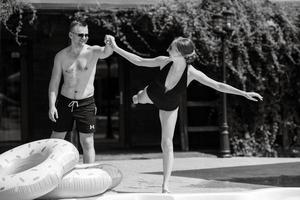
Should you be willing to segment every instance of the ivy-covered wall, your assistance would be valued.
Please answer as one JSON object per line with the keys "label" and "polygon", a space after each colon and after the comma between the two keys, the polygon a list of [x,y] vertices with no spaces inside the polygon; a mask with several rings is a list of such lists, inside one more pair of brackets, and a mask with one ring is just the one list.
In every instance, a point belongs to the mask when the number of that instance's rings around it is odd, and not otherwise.
{"label": "ivy-covered wall", "polygon": [[[126,10],[102,10],[101,7],[75,13],[73,17],[84,17],[91,23],[97,24],[103,31],[114,35],[121,46],[128,50],[143,56],[151,57],[161,55],[167,55],[165,50],[173,39],[178,36],[190,37],[195,43],[198,56],[193,65],[197,68],[216,80],[220,80],[221,69],[220,65],[221,41],[213,32],[212,21],[212,16],[217,13],[225,7],[230,8],[235,14],[235,28],[234,33],[230,39],[226,53],[227,83],[244,90],[259,92],[264,98],[263,102],[253,103],[241,97],[229,95],[228,105],[229,129],[233,155],[256,156],[275,156],[284,148],[285,152],[292,150],[294,145],[300,140],[300,120],[299,116],[300,110],[300,58],[299,41],[300,37],[299,26],[300,19],[297,9],[291,9],[287,6],[280,6],[267,0],[187,0],[183,1],[173,0],[157,5]],[[15,26],[9,26],[10,16],[14,13],[22,19],[23,8],[29,7],[27,5],[19,4],[14,0],[11,4],[1,3],[0,22],[18,36],[22,26],[22,20]],[[29,18],[30,23],[35,17],[35,10],[28,5],[33,14]]]}
{"label": "ivy-covered wall", "polygon": [[278,150],[282,150],[283,146],[288,149],[298,135],[300,122],[299,114],[300,90],[300,73],[299,28],[295,24],[278,5],[266,0],[232,0],[214,1],[210,0],[196,1],[186,1],[174,0],[168,2],[138,9],[114,11],[104,11],[100,8],[76,13],[74,17],[84,18],[105,28],[109,32],[116,37],[120,45],[132,52],[149,57],[161,55],[166,55],[166,49],[172,40],[178,36],[190,37],[194,41],[198,57],[193,65],[197,68],[216,80],[220,80],[221,69],[220,64],[221,40],[213,33],[212,16],[220,11],[225,7],[231,9],[235,14],[234,34],[229,38],[228,47],[226,53],[227,83],[241,89],[260,93],[264,98],[263,102],[253,103],[241,97],[229,96],[228,106],[229,128],[232,150],[234,155],[254,156],[276,156]]}

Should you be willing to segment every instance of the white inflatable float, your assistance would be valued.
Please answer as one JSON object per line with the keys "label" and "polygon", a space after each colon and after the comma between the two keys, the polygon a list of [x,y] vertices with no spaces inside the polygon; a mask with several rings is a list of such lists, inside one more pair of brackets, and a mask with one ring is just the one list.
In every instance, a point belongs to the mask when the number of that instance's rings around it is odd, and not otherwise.
{"label": "white inflatable float", "polygon": [[103,193],[109,189],[116,187],[121,181],[123,176],[120,170],[113,166],[108,164],[99,164],[95,163],[93,164],[82,164],[76,165],[74,169],[65,175],[59,185],[52,191],[41,198],[42,199],[70,198],[86,197],[98,195]]}
{"label": "white inflatable float", "polygon": [[64,174],[72,170],[79,160],[79,153],[75,146],[69,142],[61,139],[44,139],[25,144],[12,149],[0,155],[0,199],[3,200],[32,200],[48,193],[58,186]]}
{"label": "white inflatable float", "polygon": [[95,164],[95,168],[96,167],[105,171],[109,174],[112,180],[112,182],[109,188],[110,189],[112,189],[119,185],[123,178],[123,175],[121,171],[116,167],[112,165],[108,164]]}
{"label": "white inflatable float", "polygon": [[268,188],[266,189],[260,189],[248,191],[238,192],[232,192],[210,193],[190,193],[182,194],[184,193],[179,194],[173,193],[175,194],[166,194],[144,193],[118,194],[114,195],[110,195],[102,196],[94,200],[154,200],[300,200],[300,188]]}

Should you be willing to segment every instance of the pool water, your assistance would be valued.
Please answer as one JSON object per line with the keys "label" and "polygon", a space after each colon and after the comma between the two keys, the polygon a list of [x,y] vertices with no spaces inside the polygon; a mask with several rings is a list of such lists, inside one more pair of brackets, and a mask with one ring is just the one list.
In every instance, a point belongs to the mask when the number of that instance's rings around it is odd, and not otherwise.
{"label": "pool water", "polygon": [[[201,169],[183,170],[179,170],[172,172],[172,176],[195,178],[216,181],[221,181],[235,183],[243,183],[248,184],[269,186],[280,187],[300,187],[300,162],[293,162],[289,163],[284,163],[268,164],[260,165],[238,166],[229,167],[213,168]],[[148,174],[163,174],[160,172],[152,172]]]}
{"label": "pool water", "polygon": [[[300,176],[291,176],[281,175],[283,176],[267,177],[258,177],[248,178],[236,178],[230,179],[227,181],[233,182],[244,183],[253,184],[264,185],[280,187],[300,187]],[[300,200],[300,196],[299,199]]]}

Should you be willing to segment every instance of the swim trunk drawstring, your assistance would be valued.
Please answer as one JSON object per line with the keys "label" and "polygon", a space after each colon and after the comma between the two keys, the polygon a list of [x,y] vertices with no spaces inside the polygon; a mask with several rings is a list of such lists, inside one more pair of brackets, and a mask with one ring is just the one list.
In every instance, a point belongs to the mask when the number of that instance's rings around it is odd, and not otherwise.
{"label": "swim trunk drawstring", "polygon": [[74,105],[76,104],[76,107],[78,107],[78,101],[71,101],[68,105],[68,107],[71,107],[71,112],[73,112]]}

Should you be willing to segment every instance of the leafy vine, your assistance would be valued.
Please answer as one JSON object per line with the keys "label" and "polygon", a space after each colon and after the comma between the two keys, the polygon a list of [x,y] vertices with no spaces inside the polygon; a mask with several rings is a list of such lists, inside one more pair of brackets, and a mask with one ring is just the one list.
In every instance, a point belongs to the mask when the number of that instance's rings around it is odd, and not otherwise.
{"label": "leafy vine", "polygon": [[264,95],[264,101],[257,104],[237,98],[230,99],[228,106],[228,112],[232,150],[234,155],[250,155],[275,156],[281,142],[275,142],[280,135],[288,134],[290,142],[299,131],[300,121],[299,115],[300,111],[300,79],[300,56],[299,27],[296,22],[290,20],[285,12],[277,5],[267,0],[203,0],[199,2],[191,0],[183,1],[175,0],[164,2],[158,5],[154,5],[136,9],[113,11],[104,11],[100,9],[76,13],[75,17],[85,17],[103,27],[116,36],[119,41],[123,43],[126,49],[143,56],[154,56],[164,54],[165,50],[173,39],[178,36],[190,37],[195,43],[197,56],[194,66],[200,69],[210,76],[217,78],[216,74],[221,74],[220,60],[221,40],[214,34],[212,20],[212,16],[220,11],[224,7],[229,7],[235,14],[235,28],[233,36],[228,39],[225,63],[228,70],[227,77],[228,83],[248,91],[256,91]]}
{"label": "leafy vine", "polygon": [[29,13],[31,13],[31,16],[29,20],[28,19],[29,24],[33,24],[37,17],[36,13],[36,9],[34,8],[32,4],[23,1],[13,0],[1,0],[0,5],[0,20],[1,24],[3,24],[6,30],[10,33],[15,36],[15,40],[17,44],[21,45],[20,38],[25,36],[19,34],[23,31],[22,30],[24,18],[24,14],[28,12]]}

